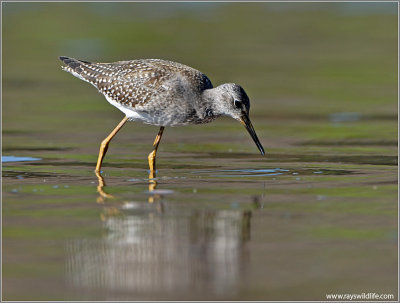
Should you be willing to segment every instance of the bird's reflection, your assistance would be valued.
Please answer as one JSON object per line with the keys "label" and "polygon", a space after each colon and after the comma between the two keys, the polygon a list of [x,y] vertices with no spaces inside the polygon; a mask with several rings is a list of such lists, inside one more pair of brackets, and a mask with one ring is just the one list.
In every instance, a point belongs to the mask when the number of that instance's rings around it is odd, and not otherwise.
{"label": "bird's reflection", "polygon": [[113,198],[115,197],[111,195],[107,193],[106,193],[104,189],[106,185],[103,177],[100,172],[98,172],[96,171],[95,173],[97,177],[98,181],[97,191],[99,195],[98,199],[97,197],[97,201],[98,203],[102,203],[108,198]]}
{"label": "bird's reflection", "polygon": [[[104,203],[106,199],[111,199],[115,197],[105,191],[106,184],[104,178],[101,174],[101,173],[96,171],[95,174],[98,180],[98,182],[97,191],[99,195],[96,201],[99,203]],[[160,200],[161,196],[160,194],[155,191],[158,183],[154,173],[150,172],[149,176],[149,180],[148,189],[150,196],[149,194],[148,201],[149,203],[153,203],[155,201]]]}
{"label": "bird's reflection", "polygon": [[[239,288],[239,282],[244,278],[247,259],[245,243],[250,239],[251,219],[252,211],[236,209],[204,209],[192,207],[182,207],[174,203],[164,203],[163,190],[159,194],[150,194],[148,201],[126,201],[116,207],[117,211],[104,210],[102,220],[106,233],[100,239],[88,240],[76,240],[68,242],[67,249],[68,254],[67,271],[68,279],[74,288],[100,289],[112,292],[119,291],[157,297],[157,294],[164,298],[178,298],[177,293],[189,297],[196,292],[199,298],[207,298],[207,295],[233,295]],[[105,191],[105,180],[100,175],[98,190],[102,200],[111,197]],[[157,181],[149,178],[149,193],[156,192]]]}

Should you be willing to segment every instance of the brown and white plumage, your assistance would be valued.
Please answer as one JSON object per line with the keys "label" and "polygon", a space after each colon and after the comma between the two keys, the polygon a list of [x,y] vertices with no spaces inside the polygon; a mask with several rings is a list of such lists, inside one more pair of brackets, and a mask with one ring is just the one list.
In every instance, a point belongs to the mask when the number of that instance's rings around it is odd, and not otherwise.
{"label": "brown and white plumage", "polygon": [[202,92],[213,87],[208,77],[199,71],[185,65],[169,61],[157,59],[144,59],[128,61],[122,61],[111,63],[94,63],[63,57],[59,57],[67,66],[62,68],[77,77],[94,85],[106,98],[110,103],[120,109],[132,120],[140,120],[145,123],[161,126],[171,126],[202,123],[210,122],[215,116],[210,115],[210,111],[205,112],[201,98]]}
{"label": "brown and white plumage", "polygon": [[149,156],[150,171],[154,172],[155,162],[155,154],[165,126],[172,126],[207,123],[222,115],[230,116],[244,124],[260,151],[264,156],[264,149],[259,141],[249,118],[250,100],[241,86],[231,83],[226,83],[214,88],[208,77],[200,71],[179,63],[158,59],[143,59],[110,63],[96,63],[65,57],[59,57],[66,65],[62,69],[95,86],[106,98],[108,102],[122,111],[126,116],[106,139],[102,143],[95,172],[99,172],[102,162],[110,141],[124,124],[127,120],[138,121],[153,125],[160,126],[160,130],[155,142],[153,151]]}

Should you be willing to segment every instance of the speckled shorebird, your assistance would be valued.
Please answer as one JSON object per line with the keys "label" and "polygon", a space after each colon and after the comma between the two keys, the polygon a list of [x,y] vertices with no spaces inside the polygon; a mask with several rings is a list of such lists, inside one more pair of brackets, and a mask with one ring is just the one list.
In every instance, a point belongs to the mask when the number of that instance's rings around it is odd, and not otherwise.
{"label": "speckled shorebird", "polygon": [[249,119],[250,100],[241,86],[231,83],[223,84],[214,88],[208,77],[199,71],[183,64],[159,59],[143,59],[110,63],[94,63],[67,57],[59,57],[66,65],[62,69],[93,85],[104,95],[108,102],[123,112],[125,116],[113,131],[102,141],[95,171],[99,173],[110,141],[127,121],[139,121],[161,127],[155,139],[152,152],[148,156],[150,171],[150,178],[154,178],[156,153],[165,126],[176,126],[208,123],[223,115],[229,116],[241,122],[247,129],[263,156],[264,150]]}

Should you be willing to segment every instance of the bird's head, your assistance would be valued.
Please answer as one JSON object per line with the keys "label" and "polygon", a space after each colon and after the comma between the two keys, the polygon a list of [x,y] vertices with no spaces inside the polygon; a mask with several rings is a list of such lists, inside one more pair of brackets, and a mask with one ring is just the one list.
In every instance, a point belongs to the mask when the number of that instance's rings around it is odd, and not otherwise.
{"label": "bird's head", "polygon": [[258,138],[250,120],[249,115],[250,106],[250,102],[249,98],[244,90],[240,85],[232,83],[227,83],[219,86],[214,89],[218,91],[219,99],[216,105],[218,112],[223,115],[229,116],[239,121],[244,125],[254,141],[263,156],[265,154],[264,150]]}

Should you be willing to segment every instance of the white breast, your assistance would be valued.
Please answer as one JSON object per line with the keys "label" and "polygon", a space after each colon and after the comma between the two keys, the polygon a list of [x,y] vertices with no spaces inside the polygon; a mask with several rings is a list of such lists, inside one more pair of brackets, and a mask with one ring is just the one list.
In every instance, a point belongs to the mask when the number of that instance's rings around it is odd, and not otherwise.
{"label": "white breast", "polygon": [[105,95],[106,98],[109,103],[117,108],[121,111],[132,121],[140,121],[146,123],[152,124],[152,120],[150,116],[142,112],[135,111],[135,110],[124,106],[117,102],[113,100],[109,96]]}

